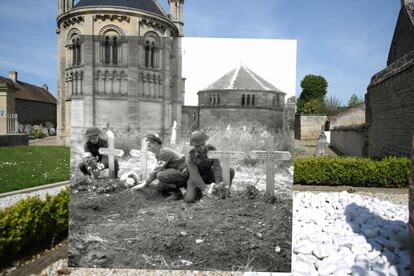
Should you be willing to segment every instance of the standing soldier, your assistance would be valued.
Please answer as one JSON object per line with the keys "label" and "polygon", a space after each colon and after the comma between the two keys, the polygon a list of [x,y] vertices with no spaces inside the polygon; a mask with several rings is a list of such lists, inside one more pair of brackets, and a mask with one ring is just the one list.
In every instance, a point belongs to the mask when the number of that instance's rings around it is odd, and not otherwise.
{"label": "standing soldier", "polygon": [[[195,147],[190,150],[189,157],[187,164],[190,174],[189,186],[186,193],[194,192],[195,200],[199,200],[202,196],[201,191],[206,188],[206,184],[216,183],[217,184],[223,184],[222,168],[219,159],[210,159],[207,155],[209,151],[216,151],[215,147],[206,143],[209,138],[209,136],[203,132],[199,131],[194,131],[190,139],[190,146]],[[230,167],[230,183],[233,180],[235,173],[234,169]]]}
{"label": "standing soldier", "polygon": [[[109,167],[108,157],[103,155],[99,153],[99,148],[108,148],[108,144],[106,140],[100,138],[101,130],[96,127],[89,127],[86,131],[84,136],[87,142],[84,145],[84,158],[95,157],[97,161],[102,163],[106,169]],[[85,161],[82,161],[79,165],[80,169],[84,175],[91,175],[88,169]],[[118,177],[119,165],[117,159],[115,159],[115,177]]]}
{"label": "standing soldier", "polygon": [[167,196],[169,200],[178,200],[183,198],[180,188],[186,188],[189,175],[185,161],[185,155],[181,156],[173,150],[162,146],[162,140],[153,134],[146,135],[146,138],[148,151],[153,152],[157,160],[157,165],[143,184],[136,185],[132,190],[136,190],[147,186],[155,180],[159,180],[156,188],[162,195]]}

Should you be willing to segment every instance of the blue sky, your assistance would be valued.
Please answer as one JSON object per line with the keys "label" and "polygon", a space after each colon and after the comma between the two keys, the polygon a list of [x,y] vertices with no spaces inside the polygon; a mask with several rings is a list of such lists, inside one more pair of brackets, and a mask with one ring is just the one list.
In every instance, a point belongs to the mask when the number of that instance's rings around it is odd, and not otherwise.
{"label": "blue sky", "polygon": [[[328,82],[328,95],[336,95],[344,105],[354,92],[360,97],[364,95],[372,75],[385,68],[389,47],[401,4],[400,0],[365,0],[361,1],[315,0],[284,1],[280,0],[258,0],[254,1],[244,0],[185,0],[185,36],[208,37],[297,39],[297,78],[296,94],[299,95],[301,91],[299,84],[306,74],[324,75]],[[56,95],[56,20],[57,0],[0,0],[0,76],[7,76],[10,70],[18,71],[20,80],[39,85],[48,84],[52,93]],[[159,0],[164,8],[168,10],[167,0]]]}

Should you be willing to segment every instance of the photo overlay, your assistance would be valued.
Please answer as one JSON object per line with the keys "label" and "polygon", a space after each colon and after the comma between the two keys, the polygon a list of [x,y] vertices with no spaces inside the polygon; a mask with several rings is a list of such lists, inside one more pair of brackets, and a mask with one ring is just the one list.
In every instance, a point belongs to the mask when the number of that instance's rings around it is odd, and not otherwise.
{"label": "photo overlay", "polygon": [[[176,28],[165,23],[157,25],[145,20],[139,22],[141,36],[130,36],[139,20],[131,15],[118,17],[113,21],[91,12],[91,18],[95,35],[83,35],[92,27],[86,24],[78,28],[67,28],[59,34],[60,55],[59,90],[60,97],[58,119],[66,124],[57,132],[61,140],[71,144],[71,192],[68,260],[71,267],[123,268],[177,270],[291,272],[293,150],[294,110],[294,92],[296,69],[296,40],[274,40],[181,38]],[[206,60],[205,45],[212,51],[221,50]]]}

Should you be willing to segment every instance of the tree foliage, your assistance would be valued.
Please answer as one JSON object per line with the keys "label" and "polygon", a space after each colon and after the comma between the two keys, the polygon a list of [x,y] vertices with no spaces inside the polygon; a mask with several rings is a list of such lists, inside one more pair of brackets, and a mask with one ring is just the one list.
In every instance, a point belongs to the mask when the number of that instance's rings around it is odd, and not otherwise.
{"label": "tree foliage", "polygon": [[348,102],[348,107],[355,107],[359,105],[364,102],[364,100],[357,97],[358,96],[354,93],[351,97]]}
{"label": "tree foliage", "polygon": [[328,84],[324,77],[320,76],[313,75],[309,74],[311,75],[306,75],[303,79],[300,84],[302,91],[297,103],[297,109],[299,113],[309,114],[318,113],[323,113],[323,104],[324,100],[327,90]]}

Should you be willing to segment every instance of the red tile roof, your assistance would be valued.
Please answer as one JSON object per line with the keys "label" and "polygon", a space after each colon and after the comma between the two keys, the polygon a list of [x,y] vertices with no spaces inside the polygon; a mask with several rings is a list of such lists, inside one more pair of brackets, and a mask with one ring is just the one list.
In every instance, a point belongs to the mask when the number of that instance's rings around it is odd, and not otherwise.
{"label": "red tile roof", "polygon": [[5,78],[0,76],[0,83],[4,83],[15,87],[16,89],[16,93],[15,97],[18,99],[35,101],[40,102],[51,103],[55,104],[57,103],[57,99],[49,92],[41,87],[36,86],[31,84],[20,81],[15,82],[8,78]]}

